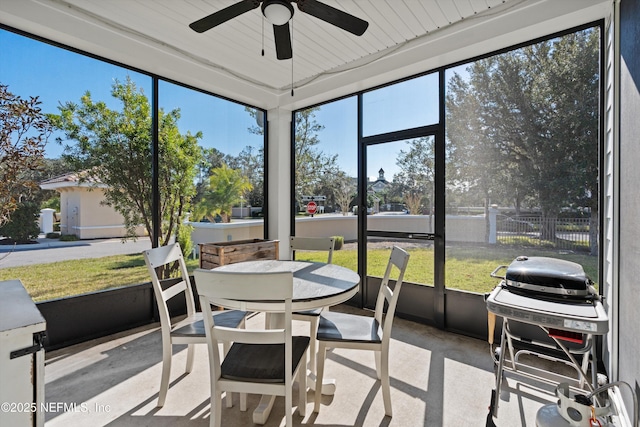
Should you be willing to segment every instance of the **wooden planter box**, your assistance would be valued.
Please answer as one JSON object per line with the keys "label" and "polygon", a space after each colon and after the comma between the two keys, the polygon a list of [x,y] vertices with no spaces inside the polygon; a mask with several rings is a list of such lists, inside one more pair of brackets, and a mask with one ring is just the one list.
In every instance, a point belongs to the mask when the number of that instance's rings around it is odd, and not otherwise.
{"label": "wooden planter box", "polygon": [[278,240],[249,239],[251,240],[242,240],[212,243],[203,243],[199,244],[200,261],[200,268],[209,269],[224,265],[251,260],[267,259],[278,260]]}

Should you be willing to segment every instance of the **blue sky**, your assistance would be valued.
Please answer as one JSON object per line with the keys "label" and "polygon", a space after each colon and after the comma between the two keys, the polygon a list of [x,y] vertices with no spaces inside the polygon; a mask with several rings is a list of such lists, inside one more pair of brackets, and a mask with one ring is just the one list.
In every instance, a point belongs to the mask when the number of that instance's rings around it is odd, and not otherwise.
{"label": "blue sky", "polygon": [[[9,91],[24,98],[38,96],[45,113],[57,113],[59,103],[70,101],[77,102],[88,89],[94,100],[105,101],[111,109],[119,109],[118,103],[110,94],[112,84],[116,79],[123,81],[129,76],[149,97],[151,93],[151,79],[145,75],[42,43],[4,30],[0,30],[0,50],[3,58],[0,62],[0,82],[9,86]],[[202,146],[214,146],[224,153],[236,155],[248,145],[257,146],[261,145],[261,137],[248,132],[248,128],[256,124],[254,120],[245,110],[244,106],[161,81],[160,86],[160,106],[166,110],[177,108],[181,109],[180,132],[203,132]],[[364,134],[368,135],[435,123],[437,119],[437,76],[427,76],[364,94]],[[321,142],[319,148],[326,154],[337,154],[340,167],[351,176],[357,175],[357,135],[356,98],[352,97],[323,106],[316,114],[316,120],[325,127],[319,134]],[[368,177],[376,179],[380,168],[384,168],[388,181],[398,170],[395,161],[401,142],[368,149]],[[57,158],[64,150],[52,136],[46,148],[46,157]],[[59,132],[55,136],[64,136]]]}
{"label": "blue sky", "polygon": [[[425,76],[366,93],[363,98],[363,135],[368,136],[432,124],[438,122],[438,78],[436,74]],[[357,176],[357,100],[355,96],[324,105],[315,113],[317,122],[323,125],[324,129],[319,134],[323,151],[327,154],[338,154],[342,169],[352,176]],[[396,158],[400,149],[405,149],[405,142],[396,142],[387,144],[369,147],[367,151],[367,176],[371,179],[377,179],[379,168],[384,169],[386,179],[390,181],[399,169],[396,164]]]}
{"label": "blue sky", "polygon": [[[105,101],[110,108],[116,109],[120,107],[110,93],[113,82],[117,79],[123,81],[129,76],[146,95],[151,95],[151,79],[146,75],[100,61],[5,31],[0,29],[0,49],[3,59],[0,63],[0,82],[9,86],[9,91],[24,98],[38,96],[44,113],[58,113],[58,104],[70,101],[77,102],[88,89],[94,101]],[[165,82],[160,82],[160,106],[166,110],[181,108],[181,118],[179,125],[181,133],[203,131],[202,146],[214,146],[227,154],[236,155],[248,145],[262,144],[262,137],[251,134],[246,130],[256,122],[245,110],[244,106]],[[46,147],[46,157],[58,158],[64,147],[56,143],[53,136]],[[55,136],[64,136],[59,132]]]}

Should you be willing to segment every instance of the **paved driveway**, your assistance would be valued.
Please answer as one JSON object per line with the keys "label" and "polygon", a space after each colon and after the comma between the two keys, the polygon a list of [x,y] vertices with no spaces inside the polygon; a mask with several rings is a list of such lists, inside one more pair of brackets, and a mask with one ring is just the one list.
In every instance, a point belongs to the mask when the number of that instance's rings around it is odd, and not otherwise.
{"label": "paved driveway", "polygon": [[150,239],[145,236],[135,241],[129,240],[123,243],[121,239],[101,239],[71,242],[63,242],[53,239],[40,239],[38,244],[11,246],[5,245],[0,245],[0,268],[4,268],[36,264],[51,263],[71,259],[98,258],[111,255],[139,253],[151,247]]}

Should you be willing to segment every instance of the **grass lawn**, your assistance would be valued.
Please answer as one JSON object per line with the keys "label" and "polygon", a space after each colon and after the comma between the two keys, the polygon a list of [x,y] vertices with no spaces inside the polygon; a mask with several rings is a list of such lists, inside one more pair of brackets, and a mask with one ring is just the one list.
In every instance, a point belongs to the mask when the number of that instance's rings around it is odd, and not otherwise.
{"label": "grass lawn", "polygon": [[[0,269],[0,280],[20,279],[36,302],[146,282],[150,279],[141,253],[92,259],[74,260],[52,263]],[[487,247],[447,247],[445,278],[447,287],[481,293],[487,292],[495,287],[498,281],[488,275],[499,265],[508,264],[519,255],[556,257],[576,262],[582,265],[586,272],[592,279],[598,280],[598,257],[580,254],[562,254],[544,249],[520,248],[515,249],[499,245]],[[411,256],[405,277],[405,282],[433,285],[433,248],[407,248]],[[375,249],[368,252],[369,275],[382,277],[389,257],[390,249]],[[333,262],[357,271],[357,252],[353,250],[339,250],[334,253]],[[298,251],[297,260],[326,261],[326,254]],[[189,259],[187,262],[190,272],[198,266],[198,260]]]}
{"label": "grass lawn", "polygon": [[[560,253],[556,250],[550,250],[534,248],[516,248],[498,245],[486,247],[454,246],[446,248],[445,284],[449,288],[481,293],[489,292],[496,286],[497,280],[489,275],[500,265],[509,265],[518,255],[555,257],[578,263],[595,282],[598,278],[598,258],[584,254],[570,253]],[[405,282],[429,285],[433,285],[434,270],[433,261],[434,257],[432,248],[407,248],[410,255],[409,263],[404,278]],[[388,261],[389,253],[388,249],[368,251],[368,275],[382,277]],[[341,251],[334,252],[333,263],[357,270],[356,251]],[[303,260],[326,261],[326,256],[313,253],[300,253],[296,258]],[[502,270],[497,273],[503,276],[506,271]]]}
{"label": "grass lawn", "polygon": [[[130,255],[119,255],[100,258],[75,260],[0,269],[0,280],[20,279],[30,294],[34,301],[42,301],[124,286],[149,282],[150,278],[142,254],[134,254]],[[198,260],[188,260],[188,265],[191,271],[198,266]]]}
{"label": "grass lawn", "polygon": [[[582,265],[585,272],[593,280],[597,282],[598,278],[598,257],[582,253],[563,253],[556,250],[551,250],[535,248],[517,248],[499,245],[488,247],[457,247],[447,248],[445,278],[447,287],[483,293],[491,291],[497,285],[497,279],[491,278],[489,274],[500,265],[508,265],[517,257],[521,255],[532,256],[542,256],[565,259]],[[504,276],[505,269],[498,271],[498,275]]]}

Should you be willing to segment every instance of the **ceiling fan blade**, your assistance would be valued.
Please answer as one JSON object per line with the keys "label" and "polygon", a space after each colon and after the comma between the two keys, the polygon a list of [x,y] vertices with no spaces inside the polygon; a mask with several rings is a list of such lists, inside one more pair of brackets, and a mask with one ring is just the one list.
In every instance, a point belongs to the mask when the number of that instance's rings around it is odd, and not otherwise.
{"label": "ceiling fan blade", "polygon": [[290,32],[289,23],[279,26],[273,25],[277,59],[281,60],[288,59],[292,58],[292,49]]}
{"label": "ceiling fan blade", "polygon": [[320,2],[316,0],[297,0],[297,5],[299,10],[354,34],[360,36],[365,32],[368,27],[368,22],[333,7]]}
{"label": "ceiling fan blade", "polygon": [[212,28],[251,10],[260,6],[260,0],[243,0],[239,2],[218,11],[201,19],[194,22],[188,26],[198,33],[204,32]]}

